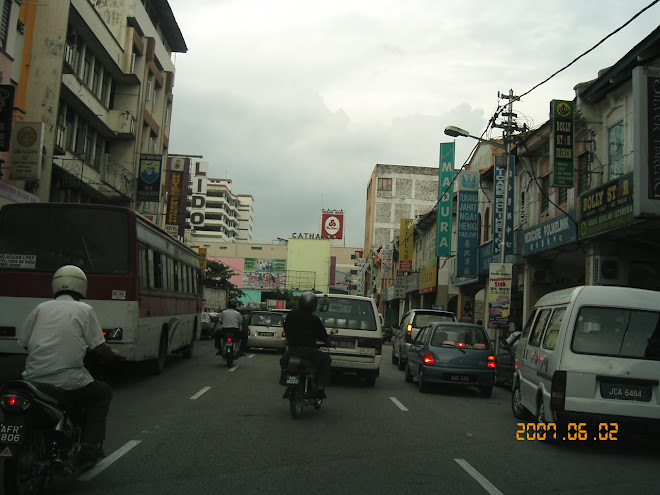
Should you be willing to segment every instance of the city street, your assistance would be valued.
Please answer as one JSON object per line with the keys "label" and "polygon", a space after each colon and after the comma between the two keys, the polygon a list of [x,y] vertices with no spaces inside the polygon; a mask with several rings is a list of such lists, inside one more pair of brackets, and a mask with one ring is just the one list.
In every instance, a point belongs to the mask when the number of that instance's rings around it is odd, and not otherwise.
{"label": "city street", "polygon": [[[192,360],[170,359],[162,376],[143,376],[135,366],[125,366],[111,381],[115,395],[108,422],[107,458],[80,479],[56,482],[52,493],[116,494],[243,493],[389,494],[426,493],[455,494],[608,494],[656,492],[660,481],[657,465],[660,455],[651,441],[608,441],[592,444],[576,441],[560,445],[515,439],[520,428],[510,411],[510,391],[496,387],[491,398],[481,398],[476,390],[431,389],[430,393],[421,394],[415,384],[405,383],[403,373],[390,361],[391,345],[384,346],[381,374],[374,387],[367,387],[351,375],[336,377],[320,410],[306,407],[301,420],[290,417],[288,401],[281,399],[284,388],[278,385],[279,353],[257,350],[239,359],[231,369],[216,355],[211,341],[199,341]],[[7,358],[1,357],[0,363],[6,373]]]}

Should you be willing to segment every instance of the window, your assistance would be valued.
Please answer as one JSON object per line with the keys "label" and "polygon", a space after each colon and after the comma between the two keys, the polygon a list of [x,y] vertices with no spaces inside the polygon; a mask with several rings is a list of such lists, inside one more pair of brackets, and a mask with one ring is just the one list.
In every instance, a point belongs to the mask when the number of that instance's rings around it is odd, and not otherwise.
{"label": "window", "polygon": [[76,115],[71,109],[67,109],[66,118],[66,149],[73,150],[75,133],[75,125]]}
{"label": "window", "polygon": [[91,51],[88,47],[85,51],[83,70],[82,79],[84,84],[89,85],[93,61],[93,56]]}
{"label": "window", "polygon": [[550,309],[545,309],[540,311],[539,315],[533,327],[529,340],[529,345],[534,346],[538,346],[540,343],[541,336],[545,327],[551,311]]}
{"label": "window", "polygon": [[138,276],[139,280],[139,286],[142,288],[148,288],[149,286],[148,270],[147,269],[148,263],[146,249],[143,247],[139,247],[138,252],[138,266],[139,272]]}
{"label": "window", "polygon": [[105,105],[107,105],[107,99],[110,87],[111,82],[111,78],[109,74],[105,73],[103,76],[101,87],[101,91],[100,98],[101,102]]}
{"label": "window", "polygon": [[82,118],[78,118],[78,122],[77,126],[76,135],[75,149],[74,151],[76,154],[83,155],[85,148],[86,133],[87,129],[86,124]]}
{"label": "window", "polygon": [[91,89],[94,95],[98,96],[99,89],[102,76],[102,68],[100,62],[96,60],[94,65],[92,81],[92,85]]}
{"label": "window", "polygon": [[591,175],[589,169],[589,161],[590,156],[589,153],[583,153],[578,156],[578,194],[581,194],[589,190],[591,182]]}
{"label": "window", "polygon": [[148,102],[151,98],[152,88],[152,83],[151,81],[147,81],[146,90],[146,99]]}
{"label": "window", "polygon": [[541,178],[541,191],[542,195],[541,202],[541,213],[547,213],[549,209],[550,199],[549,201],[550,183],[550,177],[551,176],[547,175]]}
{"label": "window", "polygon": [[566,311],[566,308],[556,308],[553,313],[550,322],[546,331],[542,346],[544,348],[550,350],[554,350],[556,345],[557,340],[562,321]]}
{"label": "window", "polygon": [[84,154],[86,162],[92,164],[93,160],[94,140],[96,133],[93,129],[89,129],[87,133]]}
{"label": "window", "polygon": [[567,204],[568,196],[568,188],[564,187],[560,188],[559,189],[558,196],[559,200],[559,204]]}
{"label": "window", "polygon": [[153,281],[153,288],[159,289],[163,288],[163,267],[162,256],[160,253],[150,250],[149,253],[151,258],[150,271],[150,277]]}
{"label": "window", "polygon": [[392,179],[390,178],[378,178],[377,187],[378,191],[392,191]]}
{"label": "window", "polygon": [[0,20],[0,48],[6,49],[7,45],[7,41],[9,29],[9,25],[11,9],[12,5],[12,0],[3,0],[2,16]]}
{"label": "window", "polygon": [[608,130],[608,147],[609,169],[609,179],[611,180],[619,177],[624,174],[624,162],[623,158],[624,154],[624,128],[622,120]]}
{"label": "window", "polygon": [[527,190],[522,190],[520,198],[520,216],[519,220],[520,222],[520,226],[524,226],[527,224],[528,210],[527,198],[528,192]]}

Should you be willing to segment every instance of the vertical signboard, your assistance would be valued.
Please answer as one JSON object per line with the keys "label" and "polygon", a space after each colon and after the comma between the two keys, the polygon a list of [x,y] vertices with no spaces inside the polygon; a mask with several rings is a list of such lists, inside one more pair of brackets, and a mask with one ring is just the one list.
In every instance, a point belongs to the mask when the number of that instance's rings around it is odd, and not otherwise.
{"label": "vertical signboard", "polygon": [[343,210],[321,210],[321,237],[324,239],[339,240],[343,239],[344,225],[344,214]]}
{"label": "vertical signboard", "polygon": [[402,219],[400,221],[400,231],[399,254],[399,270],[403,272],[412,272],[413,266],[413,250],[414,246],[413,242],[414,232],[414,219]]}
{"label": "vertical signboard", "polygon": [[512,275],[512,264],[508,263],[491,263],[490,267],[488,299],[488,327],[494,329],[504,329],[508,328],[509,324],[511,297]]}
{"label": "vertical signboard", "polygon": [[198,248],[198,253],[202,278],[206,278],[207,258],[207,248],[205,247],[202,247]]}
{"label": "vertical signboard", "polygon": [[632,70],[633,94],[633,159],[634,181],[634,217],[660,217],[660,67],[644,67],[640,66]]}
{"label": "vertical signboard", "polygon": [[167,204],[167,210],[165,228],[171,235],[183,237],[185,228],[185,217],[187,190],[186,179],[187,159],[182,157],[170,157],[168,160],[169,164],[167,176],[166,187],[168,193]]}
{"label": "vertical signboard", "polygon": [[13,131],[11,152],[10,177],[11,180],[38,180],[40,176],[42,160],[43,146],[43,134],[44,124],[41,122],[15,122]]}
{"label": "vertical signboard", "polygon": [[478,171],[463,170],[458,177],[457,232],[456,271],[456,277],[478,277],[478,185]]}
{"label": "vertical signboard", "polygon": [[[512,255],[513,241],[513,210],[514,188],[515,166],[515,156],[511,154],[508,158],[508,166],[497,166],[497,160],[494,169],[494,181],[493,208],[493,255],[500,258],[502,245],[506,247],[505,252]],[[501,156],[506,160],[506,155],[501,155],[496,155],[496,159]]]}
{"label": "vertical signboard", "polygon": [[190,215],[190,224],[192,228],[204,226],[205,220],[206,199],[207,189],[207,184],[208,162],[195,161],[192,177],[192,189]]}
{"label": "vertical signboard", "polygon": [[0,151],[3,152],[9,151],[10,147],[10,143],[13,117],[15,87],[10,84],[8,85],[0,85]]}
{"label": "vertical signboard", "polygon": [[574,106],[572,101],[556,100],[552,100],[551,105],[552,127],[550,139],[550,154],[552,175],[553,181],[552,186],[557,187],[574,187],[574,156],[573,152],[574,134],[573,124],[574,118]]}
{"label": "vertical signboard", "polygon": [[137,200],[141,201],[156,202],[160,201],[160,190],[162,167],[162,155],[158,154],[141,154],[140,157],[137,192]]}
{"label": "vertical signboard", "polygon": [[357,295],[361,296],[365,296],[365,288],[366,262],[366,258],[358,258],[358,267],[357,290]]}
{"label": "vertical signboard", "polygon": [[333,287],[336,283],[336,276],[337,260],[336,256],[332,256],[330,257],[329,278],[329,285]]}
{"label": "vertical signboard", "polygon": [[440,159],[438,189],[438,200],[436,230],[437,235],[436,240],[436,256],[447,257],[451,255],[451,239],[452,229],[451,225],[452,215],[453,191],[455,152],[455,142],[440,143]]}
{"label": "vertical signboard", "polygon": [[393,280],[393,244],[389,243],[384,245],[381,256],[381,280]]}

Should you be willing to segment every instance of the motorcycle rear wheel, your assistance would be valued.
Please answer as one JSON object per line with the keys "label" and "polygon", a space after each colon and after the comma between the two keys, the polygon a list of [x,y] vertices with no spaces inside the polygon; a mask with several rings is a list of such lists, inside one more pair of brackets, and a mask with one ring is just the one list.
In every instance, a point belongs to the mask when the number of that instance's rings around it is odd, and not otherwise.
{"label": "motorcycle rear wheel", "polygon": [[42,434],[32,432],[27,442],[18,449],[18,455],[14,458],[6,458],[1,461],[0,471],[2,472],[4,493],[8,495],[33,495],[46,493],[50,478],[44,467],[46,466],[46,443]]}
{"label": "motorcycle rear wheel", "polygon": [[292,390],[290,394],[290,410],[291,414],[294,419],[298,419],[302,416],[304,407],[304,399],[303,394],[296,390]]}

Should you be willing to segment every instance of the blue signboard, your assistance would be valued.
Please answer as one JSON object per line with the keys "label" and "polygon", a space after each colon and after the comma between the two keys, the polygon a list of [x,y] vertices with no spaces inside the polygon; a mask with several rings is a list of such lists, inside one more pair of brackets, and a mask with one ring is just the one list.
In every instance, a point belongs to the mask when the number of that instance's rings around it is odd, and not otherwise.
{"label": "blue signboard", "polygon": [[536,253],[577,241],[577,230],[573,211],[567,214],[563,214],[559,216],[528,229],[523,232],[522,254],[524,256]]}
{"label": "blue signboard", "polygon": [[[508,167],[495,167],[494,172],[493,220],[493,236],[494,250],[493,254],[498,257],[501,256],[500,249],[503,242],[505,243],[505,250],[507,255],[513,254],[513,212],[515,156],[511,155],[509,159]],[[506,209],[505,206],[505,188],[509,190],[506,191]]]}
{"label": "blue signboard", "polygon": [[458,183],[457,239],[456,266],[456,276],[463,277],[477,277],[478,271],[478,171],[464,171],[459,174]]}

